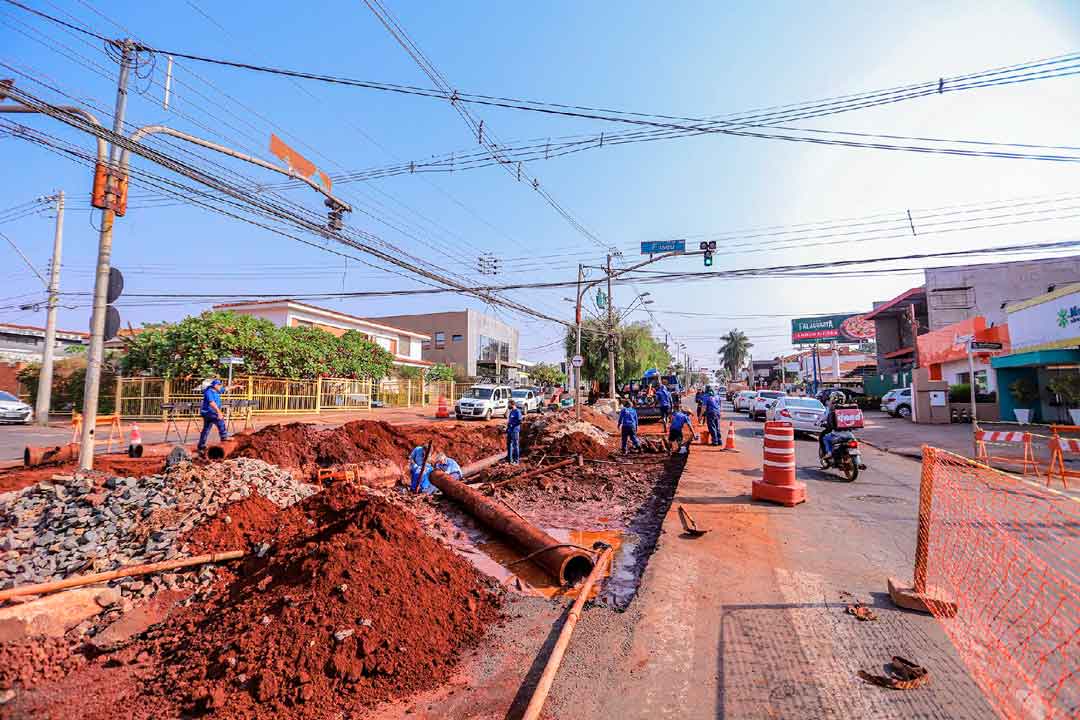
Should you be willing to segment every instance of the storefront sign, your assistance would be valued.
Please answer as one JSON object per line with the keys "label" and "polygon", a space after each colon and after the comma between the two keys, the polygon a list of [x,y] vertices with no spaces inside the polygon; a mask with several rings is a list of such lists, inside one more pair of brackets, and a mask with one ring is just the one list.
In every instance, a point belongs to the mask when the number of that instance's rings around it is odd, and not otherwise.
{"label": "storefront sign", "polygon": [[861,344],[875,339],[875,327],[873,321],[864,319],[863,314],[857,315],[839,315],[792,319],[792,344],[811,344],[823,342],[834,342],[846,344]]}
{"label": "storefront sign", "polygon": [[1062,347],[1073,345],[1080,345],[1080,291],[1058,297],[1050,297],[1046,301],[1026,306],[1008,315],[1013,352],[1020,351],[1030,348],[1047,346]]}

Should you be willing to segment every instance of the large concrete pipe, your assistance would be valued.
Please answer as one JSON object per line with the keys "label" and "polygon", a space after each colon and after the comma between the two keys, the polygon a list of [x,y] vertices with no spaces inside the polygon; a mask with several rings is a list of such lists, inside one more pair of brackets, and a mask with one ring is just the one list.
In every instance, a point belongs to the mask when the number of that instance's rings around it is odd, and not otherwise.
{"label": "large concrete pipe", "polygon": [[26,446],[24,450],[23,459],[24,466],[29,467],[67,462],[78,458],[79,444],[66,444],[68,445],[41,447]]}
{"label": "large concrete pipe", "polygon": [[442,472],[435,469],[429,476],[431,483],[449,497],[459,503],[470,513],[490,529],[509,539],[530,557],[531,561],[540,567],[562,586],[574,585],[589,576],[594,566],[593,556],[588,552],[562,543],[487,496]]}

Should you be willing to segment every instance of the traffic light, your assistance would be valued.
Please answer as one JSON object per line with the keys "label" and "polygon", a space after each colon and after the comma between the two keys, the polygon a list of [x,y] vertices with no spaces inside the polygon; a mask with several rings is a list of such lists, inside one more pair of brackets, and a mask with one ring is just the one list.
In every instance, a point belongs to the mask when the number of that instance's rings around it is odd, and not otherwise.
{"label": "traffic light", "polygon": [[710,241],[701,241],[699,244],[699,249],[704,252],[704,267],[712,267],[713,263],[713,254],[717,247],[717,242],[714,240]]}
{"label": "traffic light", "polygon": [[713,254],[710,252],[706,252],[704,256],[704,267],[712,267],[713,263]]}

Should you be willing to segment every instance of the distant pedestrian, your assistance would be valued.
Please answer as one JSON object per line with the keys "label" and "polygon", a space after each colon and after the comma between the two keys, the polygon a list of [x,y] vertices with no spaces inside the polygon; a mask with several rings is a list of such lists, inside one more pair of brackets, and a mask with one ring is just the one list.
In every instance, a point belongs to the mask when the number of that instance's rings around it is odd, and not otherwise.
{"label": "distant pedestrian", "polygon": [[522,413],[516,406],[515,400],[509,400],[509,411],[507,417],[507,426],[506,430],[507,438],[507,462],[513,464],[519,464],[520,458],[520,430],[522,423]]}
{"label": "distant pedestrian", "polygon": [[216,427],[218,431],[220,441],[225,441],[228,437],[228,431],[225,423],[221,397],[223,382],[215,377],[203,391],[203,397],[200,409],[200,415],[203,420],[203,427],[198,440],[197,450],[200,454],[205,452],[211,428]]}
{"label": "distant pedestrian", "polygon": [[642,449],[637,435],[638,423],[638,416],[636,411],[631,405],[630,400],[623,400],[623,407],[620,411],[618,418],[618,426],[621,431],[621,449],[623,454],[627,453],[628,440],[636,450]]}
{"label": "distant pedestrian", "polygon": [[719,398],[711,389],[705,396],[703,400],[703,411],[710,436],[710,444],[714,446],[722,445],[721,439],[720,422],[722,415],[721,403]]}
{"label": "distant pedestrian", "polygon": [[695,393],[696,415],[699,421],[703,418],[703,404],[705,395],[705,391],[699,388]]}

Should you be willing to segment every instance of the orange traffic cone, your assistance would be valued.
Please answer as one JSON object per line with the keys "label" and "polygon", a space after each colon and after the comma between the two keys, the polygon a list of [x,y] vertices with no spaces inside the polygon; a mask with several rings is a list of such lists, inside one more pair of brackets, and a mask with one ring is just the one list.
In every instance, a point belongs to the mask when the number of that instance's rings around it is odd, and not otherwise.
{"label": "orange traffic cone", "polygon": [[449,413],[447,399],[444,395],[439,395],[437,409],[435,416],[437,418],[449,418]]}
{"label": "orange traffic cone", "polygon": [[725,444],[723,450],[727,450],[738,451],[735,442],[735,431],[733,422],[729,422]]}
{"label": "orange traffic cone", "polygon": [[143,448],[140,431],[139,431],[137,423],[133,423],[132,425],[128,450],[128,456],[132,458],[138,458],[143,456]]}

